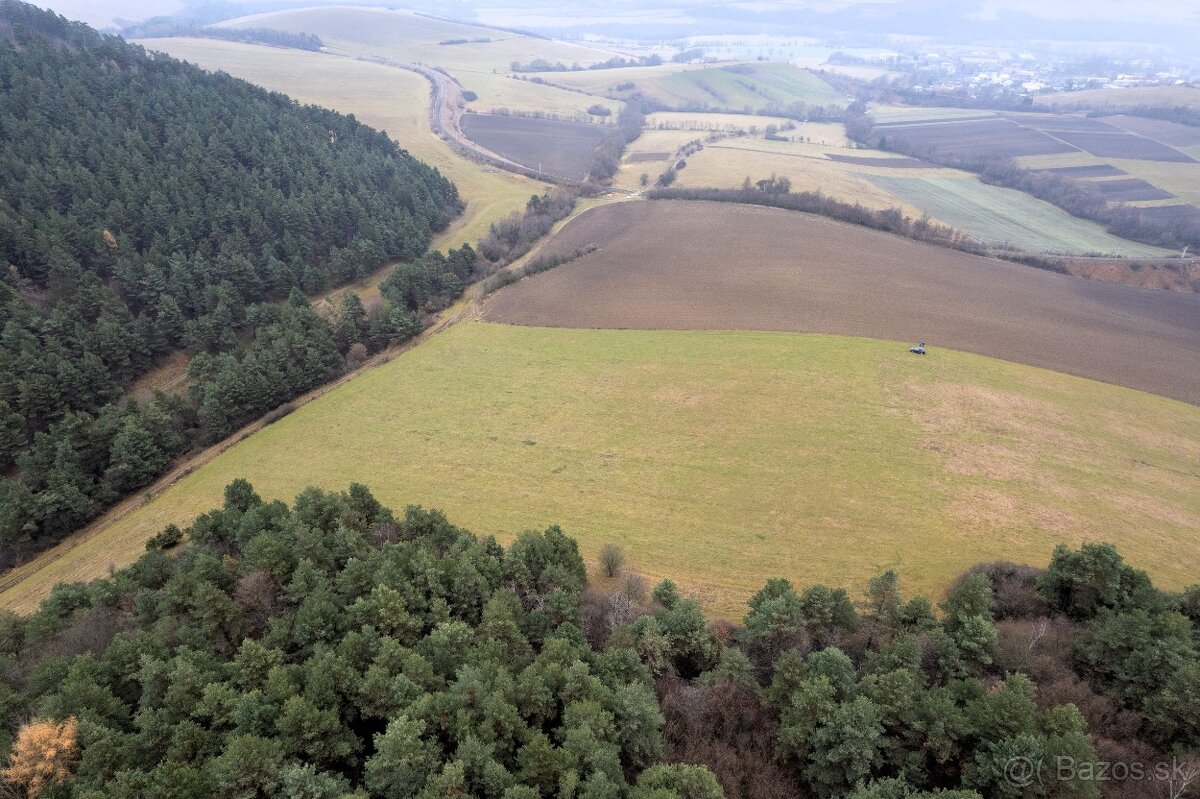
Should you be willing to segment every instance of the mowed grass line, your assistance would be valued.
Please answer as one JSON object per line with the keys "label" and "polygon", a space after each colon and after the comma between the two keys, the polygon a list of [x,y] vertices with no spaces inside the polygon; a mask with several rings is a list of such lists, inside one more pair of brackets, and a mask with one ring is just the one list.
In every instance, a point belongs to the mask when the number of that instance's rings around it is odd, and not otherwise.
{"label": "mowed grass line", "polygon": [[207,39],[174,38],[145,40],[138,43],[212,70],[221,70],[271,90],[281,92],[302,103],[311,103],[356,116],[360,121],[385,132],[415,156],[436,167],[455,183],[467,205],[466,211],[433,244],[438,248],[478,242],[492,222],[524,206],[530,195],[546,190],[545,184],[468,160],[458,155],[432,132],[429,121],[430,87],[427,79],[413,72],[339,56]]}
{"label": "mowed grass line", "polygon": [[974,355],[940,350],[921,360],[894,343],[837,336],[743,332],[585,331],[464,322],[303,407],[225,452],[143,506],[0,596],[0,605],[27,612],[59,581],[95,578],[138,557],[147,538],[169,523],[183,524],[220,502],[223,487],[236,476],[250,478],[264,498],[289,500],[308,484],[343,491],[351,481],[366,482],[385,504],[442,507],[456,524],[509,542],[518,531],[557,523],[578,539],[589,563],[608,541],[623,545],[634,568],[655,579],[670,575],[714,614],[740,618],[747,598],[770,576],[781,575],[803,585],[820,582],[858,590],[873,571],[898,568],[908,591],[940,592],[958,572],[978,561],[1000,558],[1043,564],[1057,541],[1110,540],[1169,589],[1193,582],[1200,524],[1200,408],[1150,395]]}

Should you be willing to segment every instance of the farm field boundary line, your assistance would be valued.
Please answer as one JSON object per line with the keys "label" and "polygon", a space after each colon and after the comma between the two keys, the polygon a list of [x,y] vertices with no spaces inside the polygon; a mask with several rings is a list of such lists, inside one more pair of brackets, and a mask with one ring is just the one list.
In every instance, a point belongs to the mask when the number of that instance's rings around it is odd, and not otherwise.
{"label": "farm field boundary line", "polygon": [[493,321],[547,327],[700,330],[769,330],[824,333],[899,341],[926,340],[945,347],[1031,365],[1200,404],[1200,295],[1114,285],[956,251],[816,215],[768,207],[692,200],[653,202],[643,208],[615,203],[579,216],[546,246],[546,255],[565,254],[592,244],[600,249],[563,266],[516,283],[488,297],[483,318]]}

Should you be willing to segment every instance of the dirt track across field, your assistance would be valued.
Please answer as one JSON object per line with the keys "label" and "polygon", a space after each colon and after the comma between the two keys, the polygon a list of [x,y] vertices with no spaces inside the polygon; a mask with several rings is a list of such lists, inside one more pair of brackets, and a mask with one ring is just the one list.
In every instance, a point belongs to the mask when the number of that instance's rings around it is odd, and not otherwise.
{"label": "dirt track across field", "polygon": [[1200,296],[1099,283],[1002,261],[977,257],[820,217],[771,208],[689,201],[649,201],[611,204],[590,210],[570,223],[542,249],[542,254],[568,254],[593,244],[598,251],[508,287],[489,298],[483,312],[489,320],[527,325],[587,328],[678,329],[737,329],[823,332],[916,342],[974,352],[1135,388],[1200,404]]}

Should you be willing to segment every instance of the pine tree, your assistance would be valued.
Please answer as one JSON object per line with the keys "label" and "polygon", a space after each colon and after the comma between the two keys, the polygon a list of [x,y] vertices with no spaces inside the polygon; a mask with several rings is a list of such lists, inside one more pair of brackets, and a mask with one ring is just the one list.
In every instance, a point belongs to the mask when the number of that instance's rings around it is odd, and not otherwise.
{"label": "pine tree", "polygon": [[110,453],[110,465],[104,478],[117,490],[125,493],[145,486],[161,473],[169,458],[158,445],[152,433],[145,428],[137,416],[130,416],[125,422],[121,430],[113,440]]}
{"label": "pine tree", "polygon": [[24,418],[11,408],[8,403],[0,398],[0,471],[5,471],[14,463],[16,454],[25,445],[24,424]]}
{"label": "pine tree", "polygon": [[184,331],[184,317],[175,299],[169,295],[163,294],[158,301],[155,322],[156,345],[163,352],[176,348],[182,343]]}
{"label": "pine tree", "polygon": [[335,340],[339,350],[344,354],[348,351],[353,344],[366,342],[369,331],[369,325],[366,312],[361,300],[356,292],[348,291],[343,298],[335,334]]}

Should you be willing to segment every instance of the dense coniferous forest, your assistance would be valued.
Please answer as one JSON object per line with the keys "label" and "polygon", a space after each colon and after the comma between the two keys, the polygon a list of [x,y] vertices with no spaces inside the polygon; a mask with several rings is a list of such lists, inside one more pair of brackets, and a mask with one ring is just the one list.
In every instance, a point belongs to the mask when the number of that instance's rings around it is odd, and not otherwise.
{"label": "dense coniferous forest", "polygon": [[[0,567],[91,520],[105,505],[155,479],[170,459],[193,446],[218,440],[239,424],[331,378],[345,367],[344,359],[410,336],[421,326],[417,313],[456,289],[473,268],[473,250],[422,259],[434,232],[443,228],[463,207],[453,184],[379,133],[344,115],[296,103],[220,73],[213,75],[13,0],[0,0],[0,553]],[[360,304],[331,326],[308,306],[304,296],[361,277],[393,259],[408,259],[424,270],[425,304],[392,306],[368,319]],[[134,381],[179,349],[193,353],[189,397],[158,396],[143,405],[123,400]]]}
{"label": "dense coniferous forest", "polygon": [[859,602],[843,590],[771,580],[753,597],[742,624],[713,623],[667,579],[650,591],[610,553],[608,591],[589,585],[575,542],[557,528],[522,534],[507,548],[457,528],[438,512],[412,508],[396,516],[357,484],[343,495],[307,490],[292,505],[262,501],[244,480],[228,486],[223,507],[201,516],[185,534],[172,526],[150,542],[140,562],[94,584],[61,585],[30,618],[0,614],[0,701],[9,786],[21,792],[40,779],[44,797],[285,797],[293,799],[478,797],[482,799],[826,799],[1166,796],[1169,778],[1105,781],[1086,768],[1100,762],[1171,763],[1175,780],[1200,773],[1200,763],[1184,757],[1200,745],[1200,586],[1180,596],[1161,593],[1106,544],[1056,550],[1047,571],[997,563],[964,574],[938,608],[925,597],[905,598],[894,571],[871,578]]}

